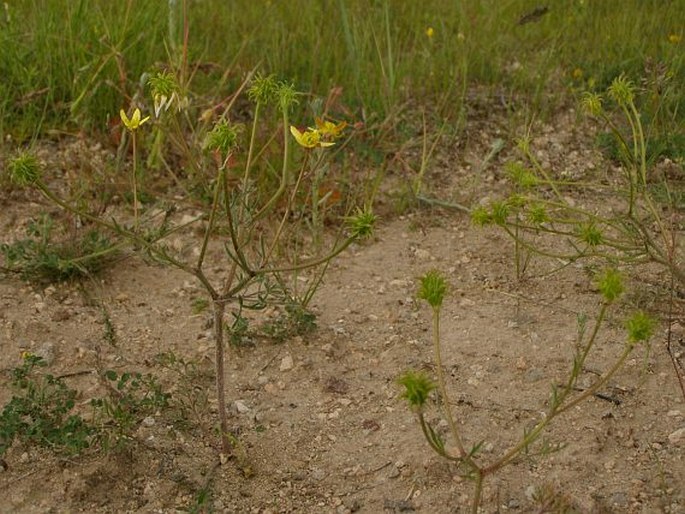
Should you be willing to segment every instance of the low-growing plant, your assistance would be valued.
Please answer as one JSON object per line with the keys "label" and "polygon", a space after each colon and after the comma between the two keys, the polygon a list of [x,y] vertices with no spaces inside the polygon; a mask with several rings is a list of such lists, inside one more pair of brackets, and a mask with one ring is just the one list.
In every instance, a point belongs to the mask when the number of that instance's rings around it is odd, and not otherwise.
{"label": "low-growing plant", "polygon": [[[567,411],[598,394],[601,390],[623,366],[627,359],[639,344],[648,344],[654,328],[654,321],[643,312],[637,312],[625,321],[627,335],[623,350],[595,381],[583,390],[579,390],[577,383],[589,357],[600,343],[601,333],[608,312],[622,294],[624,288],[621,275],[611,267],[598,276],[597,286],[603,298],[592,327],[588,326],[588,318],[582,315],[578,320],[578,336],[572,364],[566,380],[561,384],[553,384],[544,416],[531,428],[526,428],[520,441],[488,461],[479,453],[485,441],[470,444],[465,439],[451,402],[443,366],[440,324],[442,305],[447,292],[447,282],[438,271],[430,271],[421,278],[418,296],[429,304],[432,310],[433,354],[437,383],[423,372],[408,371],[397,380],[404,389],[402,395],[408,402],[418,421],[424,436],[432,450],[442,457],[457,464],[462,473],[475,482],[471,512],[477,514],[482,501],[483,482],[490,476],[523,457],[529,458],[558,450],[562,446],[539,441],[550,424]],[[449,448],[445,439],[428,420],[425,412],[435,391],[439,410],[446,420],[454,450]],[[461,418],[468,423],[468,414]]]}
{"label": "low-growing plant", "polygon": [[13,370],[12,385],[15,393],[0,413],[0,458],[9,448],[15,439],[48,448],[58,453],[76,454],[90,447],[97,431],[96,427],[74,411],[78,392],[68,387],[62,379],[49,374],[37,376],[36,369],[47,365],[41,357],[25,352],[22,357],[22,364]]}
{"label": "low-growing plant", "polygon": [[97,423],[101,428],[99,436],[102,446],[106,449],[123,447],[132,438],[132,434],[144,418],[160,412],[168,407],[171,394],[164,391],[156,378],[150,374],[144,375],[138,372],[128,372],[118,373],[113,370],[106,370],[103,375],[103,381],[108,391],[109,395],[91,400],[91,406],[95,409]]}
{"label": "low-growing plant", "polygon": [[273,320],[264,323],[261,327],[261,332],[277,342],[281,342],[291,337],[305,335],[316,329],[316,316],[305,308],[299,303],[292,302],[285,305],[283,311]]}
{"label": "low-growing plant", "polygon": [[[515,241],[514,258],[517,278],[523,278],[532,256],[540,256],[556,266],[552,272],[575,263],[583,262],[592,266],[602,261],[610,265],[619,264],[633,268],[649,263],[658,264],[672,279],[663,285],[671,291],[671,303],[676,289],[685,286],[685,268],[682,263],[683,251],[679,238],[683,221],[682,204],[682,163],[673,165],[680,170],[676,176],[656,173],[655,162],[657,150],[649,147],[650,135],[669,136],[660,125],[660,105],[651,107],[650,123],[647,127],[637,106],[638,87],[622,75],[614,79],[604,95],[593,92],[583,94],[581,105],[585,113],[594,118],[611,132],[614,147],[621,163],[619,176],[592,177],[586,182],[562,179],[542,165],[536,156],[529,135],[517,142],[524,161],[508,162],[506,171],[514,190],[508,198],[474,209],[470,214],[477,225],[498,225]],[[684,398],[685,394],[685,370],[673,355],[669,344],[667,348]],[[587,207],[571,198],[579,192],[586,198],[593,197],[599,199]],[[659,102],[665,103],[669,99],[658,97]]]}
{"label": "low-growing plant", "polygon": [[71,237],[59,240],[55,236],[55,221],[46,213],[30,221],[27,228],[27,237],[11,243],[0,244],[0,252],[4,258],[4,269],[10,272],[20,274],[23,279],[38,282],[55,282],[88,276],[104,268],[115,257],[118,246],[100,231],[94,229],[83,231]]}
{"label": "low-growing plant", "polygon": [[106,396],[93,398],[90,402],[91,415],[77,405],[79,391],[67,385],[64,377],[39,372],[47,365],[44,358],[24,351],[21,364],[12,371],[13,395],[0,414],[0,458],[17,439],[24,444],[35,444],[59,454],[76,455],[90,448],[107,451],[123,447],[132,440],[135,432],[145,418],[168,410],[171,395],[163,390],[156,377],[150,374],[108,371],[103,373],[103,382],[108,392]]}

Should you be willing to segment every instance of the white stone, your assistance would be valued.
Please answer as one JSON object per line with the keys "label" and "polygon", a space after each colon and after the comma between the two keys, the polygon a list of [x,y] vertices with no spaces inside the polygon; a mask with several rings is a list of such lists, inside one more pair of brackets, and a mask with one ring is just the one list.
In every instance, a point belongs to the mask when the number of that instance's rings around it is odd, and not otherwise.
{"label": "white stone", "polygon": [[291,370],[294,366],[294,362],[292,356],[289,354],[282,358],[279,369],[282,372]]}
{"label": "white stone", "polygon": [[241,400],[237,400],[233,403],[238,413],[243,414],[249,412],[250,410],[246,403]]}

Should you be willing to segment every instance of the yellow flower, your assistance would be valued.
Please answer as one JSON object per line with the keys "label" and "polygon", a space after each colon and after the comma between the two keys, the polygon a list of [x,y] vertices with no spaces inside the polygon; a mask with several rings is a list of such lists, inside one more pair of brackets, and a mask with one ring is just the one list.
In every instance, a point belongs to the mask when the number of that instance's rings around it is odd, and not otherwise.
{"label": "yellow flower", "polygon": [[321,119],[323,118],[316,117],[315,120],[316,127],[318,131],[322,136],[326,137],[330,137],[332,139],[337,139],[341,137],[343,130],[347,127],[347,122],[342,122],[337,124],[327,120]]}
{"label": "yellow flower", "polygon": [[290,129],[291,133],[294,137],[297,143],[306,148],[325,147],[334,145],[335,143],[327,141],[322,141],[321,132],[318,130],[310,128],[304,132],[299,131],[295,126],[291,126]]}
{"label": "yellow flower", "polygon": [[120,116],[123,123],[128,130],[132,132],[136,130],[143,124],[151,118],[148,116],[142,119],[140,109],[136,108],[130,120],[123,109],[120,110]]}
{"label": "yellow flower", "polygon": [[427,37],[430,39],[432,39],[434,35],[434,30],[432,27],[428,27],[425,32]]}
{"label": "yellow flower", "polygon": [[682,40],[682,36],[677,34],[670,34],[668,37],[669,42],[672,44],[678,44]]}
{"label": "yellow flower", "polygon": [[21,357],[23,360],[27,360],[35,356],[34,355],[32,352],[26,351],[22,351],[21,353]]}
{"label": "yellow flower", "polygon": [[572,78],[575,80],[579,80],[583,78],[583,71],[579,68],[575,68],[572,72]]}

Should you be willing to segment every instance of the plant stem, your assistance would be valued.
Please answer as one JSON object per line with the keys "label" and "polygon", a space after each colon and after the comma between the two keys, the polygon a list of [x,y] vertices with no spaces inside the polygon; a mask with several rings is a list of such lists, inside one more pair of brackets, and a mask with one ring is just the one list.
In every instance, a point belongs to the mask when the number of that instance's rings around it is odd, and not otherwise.
{"label": "plant stem", "polygon": [[220,436],[222,448],[222,453],[227,457],[231,457],[233,449],[228,436],[228,426],[225,395],[224,344],[223,325],[223,321],[225,309],[225,301],[213,297],[214,319],[214,329],[216,349],[215,350],[215,366],[217,397],[220,428]]}
{"label": "plant stem", "polygon": [[459,431],[455,422],[449,403],[449,398],[447,392],[442,364],[440,338],[440,307],[433,307],[433,339],[436,370],[438,379],[438,385],[442,399],[445,413],[456,445],[459,453],[459,456],[467,461],[475,467],[475,465],[464,448]]}
{"label": "plant stem", "polygon": [[198,259],[197,266],[196,266],[199,271],[202,267],[208,244],[209,238],[213,229],[215,219],[218,208],[218,204],[224,175],[220,169],[217,176],[211,209],[207,226],[203,239],[200,252]]}
{"label": "plant stem", "polygon": [[282,109],[282,118],[284,139],[283,156],[281,178],[279,186],[276,192],[272,196],[253,217],[254,221],[263,217],[274,205],[283,193],[285,190],[288,180],[288,173],[290,154],[289,123],[289,116],[287,108]]}
{"label": "plant stem", "polygon": [[471,514],[477,514],[480,506],[482,493],[482,485],[484,477],[484,473],[480,470],[476,470],[475,488],[474,493],[474,498],[472,503]]}
{"label": "plant stem", "polygon": [[133,199],[134,215],[134,231],[138,232],[139,221],[138,218],[138,206],[137,183],[137,159],[136,132],[131,130],[133,159],[132,174]]}

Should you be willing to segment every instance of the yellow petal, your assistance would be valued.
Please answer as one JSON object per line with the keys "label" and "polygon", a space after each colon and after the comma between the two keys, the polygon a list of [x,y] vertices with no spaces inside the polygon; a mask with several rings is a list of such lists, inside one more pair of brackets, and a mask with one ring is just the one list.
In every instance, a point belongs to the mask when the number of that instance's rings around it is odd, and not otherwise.
{"label": "yellow petal", "polygon": [[295,139],[299,141],[301,139],[302,135],[302,134],[295,126],[291,125],[290,128],[291,133],[295,138]]}
{"label": "yellow petal", "polygon": [[291,133],[294,137],[298,144],[306,148],[312,148],[317,146],[317,142],[312,142],[312,132],[308,131],[304,133],[300,132],[296,127],[291,125],[290,129]]}
{"label": "yellow petal", "polygon": [[124,125],[128,128],[129,128],[130,124],[131,123],[124,110],[122,108],[120,111],[120,117]]}

